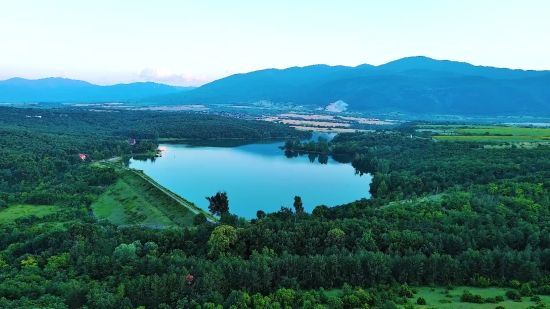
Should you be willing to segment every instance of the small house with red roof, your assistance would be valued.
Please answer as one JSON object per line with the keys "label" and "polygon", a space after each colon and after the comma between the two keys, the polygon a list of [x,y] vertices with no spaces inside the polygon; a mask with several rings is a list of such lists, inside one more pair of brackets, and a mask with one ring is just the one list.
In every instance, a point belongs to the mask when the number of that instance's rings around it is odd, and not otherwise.
{"label": "small house with red roof", "polygon": [[84,154],[78,154],[78,155],[84,162],[86,159],[86,155]]}
{"label": "small house with red roof", "polygon": [[130,145],[135,145],[136,144],[136,140],[134,139],[129,139],[128,141]]}

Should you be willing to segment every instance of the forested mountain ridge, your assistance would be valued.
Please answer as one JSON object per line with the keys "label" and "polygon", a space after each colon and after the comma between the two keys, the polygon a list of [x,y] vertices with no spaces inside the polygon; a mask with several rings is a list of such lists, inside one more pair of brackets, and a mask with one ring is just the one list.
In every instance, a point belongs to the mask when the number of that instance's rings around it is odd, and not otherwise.
{"label": "forested mountain ridge", "polygon": [[408,57],[379,66],[363,65],[355,67],[316,65],[299,68],[295,67],[282,70],[274,69],[261,70],[244,74],[236,74],[210,83],[191,91],[141,99],[139,101],[144,103],[165,104],[185,104],[190,103],[205,104],[228,103],[247,104],[263,100],[279,103],[325,106],[339,100],[346,102],[350,110],[363,111],[397,111],[422,114],[433,114],[444,113],[474,115],[492,115],[521,113],[550,113],[550,71],[529,71],[477,66],[465,63],[436,60],[425,57]]}
{"label": "forested mountain ridge", "polygon": [[180,92],[187,89],[181,87],[175,87],[157,83],[149,82],[143,82],[105,86],[95,85],[84,81],[61,78],[47,78],[34,80],[30,80],[21,78],[13,78],[4,81],[0,81],[0,102],[16,103],[25,102],[61,102],[66,103],[126,101],[146,96],[159,95]]}

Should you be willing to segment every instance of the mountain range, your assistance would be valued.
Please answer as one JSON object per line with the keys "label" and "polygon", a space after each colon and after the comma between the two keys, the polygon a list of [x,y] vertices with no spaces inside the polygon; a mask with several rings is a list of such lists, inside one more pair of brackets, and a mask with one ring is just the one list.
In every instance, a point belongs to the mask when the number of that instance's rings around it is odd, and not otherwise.
{"label": "mountain range", "polygon": [[394,111],[417,114],[498,115],[515,115],[550,114],[550,71],[535,71],[477,66],[467,63],[444,60],[437,60],[426,57],[408,57],[377,66],[365,64],[354,67],[342,66],[316,65],[283,69],[268,69],[233,75],[214,81],[197,88],[183,88],[149,82],[100,86],[81,81],[58,78],[31,80],[15,78],[0,82],[0,102],[95,102],[118,101],[138,103],[144,105],[217,104],[234,104],[245,105],[263,101],[320,107],[324,107],[339,101],[351,111],[378,112]]}
{"label": "mountain range", "polygon": [[193,89],[195,87],[178,87],[150,82],[142,82],[126,84],[119,84],[107,86],[101,86],[82,81],[63,78],[52,78],[32,80],[20,78],[13,78],[6,80],[0,82],[0,102],[20,103],[23,102],[67,102],[65,103],[86,102],[129,101],[137,98],[159,95],[163,95],[180,92]]}
{"label": "mountain range", "polygon": [[440,113],[474,115],[531,114],[550,113],[550,71],[533,71],[477,66],[466,63],[420,57],[408,57],[377,66],[367,64],[354,67],[319,65],[282,69],[269,69],[234,75],[214,81],[191,91],[146,98],[138,101],[159,104],[200,104],[229,103],[243,105],[265,100],[274,103],[293,103],[299,105],[311,105],[324,106],[337,101],[346,102],[348,110],[363,111],[396,111],[409,113],[430,114]]}

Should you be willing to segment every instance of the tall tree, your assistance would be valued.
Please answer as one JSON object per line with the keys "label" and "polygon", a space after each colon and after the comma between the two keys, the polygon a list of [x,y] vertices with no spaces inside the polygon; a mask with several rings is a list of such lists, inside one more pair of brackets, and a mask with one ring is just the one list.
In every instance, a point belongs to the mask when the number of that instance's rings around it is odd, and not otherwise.
{"label": "tall tree", "polygon": [[214,215],[219,215],[230,212],[229,211],[229,202],[227,197],[227,193],[224,191],[218,191],[215,196],[207,197],[206,198],[209,202],[210,203],[208,207],[210,212]]}
{"label": "tall tree", "polygon": [[303,213],[304,211],[304,210],[301,198],[300,196],[295,196],[294,199],[294,203],[293,205],[297,214],[299,213]]}

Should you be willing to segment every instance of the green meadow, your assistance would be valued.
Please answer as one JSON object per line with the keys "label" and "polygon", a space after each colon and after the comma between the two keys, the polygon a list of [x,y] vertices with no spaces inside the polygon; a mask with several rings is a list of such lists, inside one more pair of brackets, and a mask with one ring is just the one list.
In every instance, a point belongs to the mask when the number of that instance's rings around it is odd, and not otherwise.
{"label": "green meadow", "polygon": [[550,128],[506,126],[493,126],[481,125],[477,126],[473,125],[466,126],[454,125],[420,125],[418,131],[430,131],[437,134],[433,137],[437,140],[468,141],[499,143],[527,143],[531,144],[550,143]]}
{"label": "green meadow", "polygon": [[5,223],[12,222],[16,219],[27,217],[33,215],[40,218],[50,214],[52,214],[59,210],[59,207],[55,206],[47,206],[25,205],[15,205],[0,211],[0,224]]}
{"label": "green meadow", "polygon": [[117,225],[126,225],[135,224],[166,227],[171,226],[191,226],[194,218],[194,214],[186,208],[171,198],[139,176],[129,171],[120,170],[121,175],[120,179],[106,190],[92,206],[92,210],[99,219],[106,219]]}

